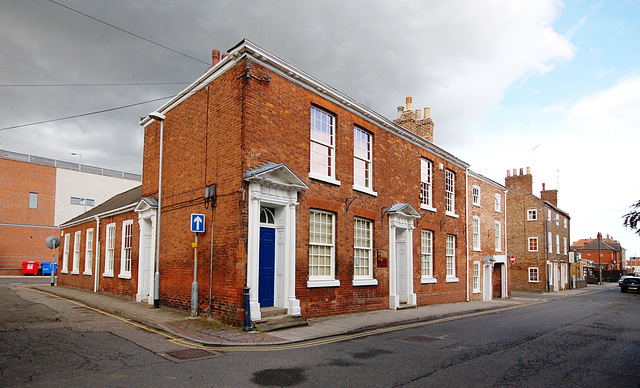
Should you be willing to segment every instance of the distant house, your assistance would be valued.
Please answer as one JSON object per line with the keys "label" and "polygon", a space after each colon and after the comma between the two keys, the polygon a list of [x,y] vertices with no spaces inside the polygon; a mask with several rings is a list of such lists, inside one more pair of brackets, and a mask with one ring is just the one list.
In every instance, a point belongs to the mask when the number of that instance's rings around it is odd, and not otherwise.
{"label": "distant house", "polygon": [[[593,267],[597,269],[601,265],[603,270],[616,270],[620,271],[626,269],[626,250],[623,248],[618,240],[614,240],[612,236],[601,237],[599,245],[597,238],[580,239],[571,245],[571,249],[580,253],[582,259],[592,263]],[[599,250],[601,254],[600,261],[598,257]]]}
{"label": "distant house", "polygon": [[52,250],[46,247],[45,240],[50,236],[59,236],[61,223],[91,209],[116,194],[140,184],[141,179],[140,175],[69,162],[3,150],[0,153],[0,237],[0,275],[21,275],[23,261],[51,262],[54,258]]}
{"label": "distant house", "polygon": [[545,184],[539,198],[533,194],[533,178],[528,167],[526,173],[513,169],[513,174],[508,170],[505,185],[508,191],[507,200],[507,222],[509,226],[509,235],[508,239],[509,253],[513,255],[515,262],[511,267],[511,287],[516,290],[540,291],[542,292],[569,289],[569,276],[571,272],[571,264],[569,258],[570,219],[569,214],[558,207],[557,200],[557,190],[545,190]]}

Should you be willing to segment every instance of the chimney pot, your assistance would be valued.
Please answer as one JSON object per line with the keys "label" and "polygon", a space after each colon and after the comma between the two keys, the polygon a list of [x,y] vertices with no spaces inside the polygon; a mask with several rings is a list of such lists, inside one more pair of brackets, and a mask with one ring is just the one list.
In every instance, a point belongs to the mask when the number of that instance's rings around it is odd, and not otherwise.
{"label": "chimney pot", "polygon": [[215,66],[220,60],[220,51],[217,49],[213,49],[212,52],[212,66]]}
{"label": "chimney pot", "polygon": [[527,167],[527,175],[530,175],[531,173],[530,167]]}
{"label": "chimney pot", "polygon": [[545,183],[542,183],[542,190],[545,191],[546,190],[545,185]]}
{"label": "chimney pot", "polygon": [[517,176],[517,169],[514,168],[513,171],[513,175],[514,177]]}
{"label": "chimney pot", "polygon": [[425,119],[430,118],[430,109],[429,107],[425,107],[424,110],[424,117]]}
{"label": "chimney pot", "polygon": [[412,98],[413,97],[409,96],[407,97],[406,98],[406,108],[409,112],[412,108]]}
{"label": "chimney pot", "polygon": [[416,120],[420,120],[421,118],[421,112],[420,110],[416,110]]}
{"label": "chimney pot", "polygon": [[507,172],[507,177],[510,177],[511,175],[511,170],[508,169]]}
{"label": "chimney pot", "polygon": [[520,175],[524,175],[523,172],[523,168],[520,168]]}

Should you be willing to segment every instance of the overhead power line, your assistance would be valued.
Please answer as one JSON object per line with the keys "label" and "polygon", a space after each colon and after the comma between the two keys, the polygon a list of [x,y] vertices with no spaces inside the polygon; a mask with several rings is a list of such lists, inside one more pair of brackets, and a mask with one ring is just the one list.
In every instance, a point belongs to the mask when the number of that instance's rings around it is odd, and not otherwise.
{"label": "overhead power line", "polygon": [[113,111],[132,107],[149,103],[164,100],[173,97],[173,96],[164,97],[155,99],[131,104],[118,107],[110,108],[92,112],[80,114],[59,118],[24,124],[16,125],[8,127],[0,128],[0,130],[6,130],[19,128],[36,125],[53,122],[65,120],[87,116],[99,114]]}
{"label": "overhead power line", "polygon": [[201,60],[156,42],[136,34],[123,29],[107,22],[101,20],[65,5],[60,3],[53,0],[48,0],[57,5],[69,10],[77,13],[90,19],[108,26],[117,30],[135,37],[157,46],[199,62],[204,63],[202,64],[210,65],[210,63]]}

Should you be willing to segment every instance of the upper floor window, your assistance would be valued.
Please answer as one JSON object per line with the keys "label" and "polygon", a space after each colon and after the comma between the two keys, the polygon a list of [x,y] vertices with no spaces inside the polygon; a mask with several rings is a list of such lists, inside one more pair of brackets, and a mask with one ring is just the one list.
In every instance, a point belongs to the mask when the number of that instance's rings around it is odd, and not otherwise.
{"label": "upper floor window", "polygon": [[532,237],[528,238],[528,251],[533,252],[539,251],[538,250],[538,238],[536,237]]}
{"label": "upper floor window", "polygon": [[373,277],[372,233],[372,221],[364,219],[355,218],[354,223],[354,276],[353,285],[376,285],[377,281]]}
{"label": "upper floor window", "polygon": [[357,127],[354,127],[354,189],[374,195],[372,183],[372,135],[369,133]]}
{"label": "upper floor window", "polygon": [[529,278],[529,282],[539,282],[538,269],[539,268],[534,267],[530,267],[528,268]]}
{"label": "upper floor window", "polygon": [[432,209],[432,171],[433,163],[427,159],[421,158],[421,189],[420,194],[421,208]]}
{"label": "upper floor window", "polygon": [[90,207],[95,206],[95,201],[94,199],[90,199],[75,197],[71,197],[70,203],[72,204],[79,205],[92,206]]}
{"label": "upper floor window", "polygon": [[480,232],[480,219],[478,216],[474,216],[473,219],[472,223],[473,249],[475,251],[480,251],[481,249]]}
{"label": "upper floor window", "polygon": [[133,220],[128,220],[123,222],[121,256],[121,264],[119,277],[129,279],[131,278],[132,250],[133,224]]}
{"label": "upper floor window", "polygon": [[38,194],[33,192],[29,194],[29,208],[33,209],[37,209],[38,205]]}
{"label": "upper floor window", "polygon": [[310,134],[311,143],[310,146],[310,177],[329,181],[332,183],[340,183],[335,180],[335,117],[324,111],[312,106],[311,111]]}
{"label": "upper floor window", "polygon": [[556,235],[556,254],[560,254],[560,236],[558,235]]}
{"label": "upper floor window", "polygon": [[568,227],[568,222],[567,218],[564,218],[564,228],[567,229]]}
{"label": "upper floor window", "polygon": [[495,195],[495,199],[494,208],[496,212],[501,212],[501,195],[497,193]]}
{"label": "upper floor window", "polygon": [[475,185],[472,188],[472,195],[473,205],[480,206],[481,204],[481,199],[480,194],[481,196],[480,187]]}
{"label": "upper floor window", "polygon": [[310,215],[309,228],[309,278],[308,287],[339,286],[339,282],[335,278],[335,234],[334,217],[333,213],[317,210],[311,210]]}
{"label": "upper floor window", "polygon": [[550,232],[549,231],[547,236],[548,246],[548,252],[551,253],[553,252],[552,246],[553,248],[552,233]]}
{"label": "upper floor window", "polygon": [[502,251],[501,240],[501,225],[500,221],[495,221],[495,250],[496,252],[500,252]]}
{"label": "upper floor window", "polygon": [[563,254],[566,255],[568,254],[567,238],[565,237],[563,237]]}
{"label": "upper floor window", "polygon": [[527,220],[529,221],[533,221],[537,220],[537,209],[528,209],[527,212]]}
{"label": "upper floor window", "polygon": [[551,210],[548,210],[547,215],[547,220],[550,221],[551,221]]}
{"label": "upper floor window", "polygon": [[445,170],[445,189],[446,209],[446,213],[453,214],[455,213],[455,173],[449,170]]}

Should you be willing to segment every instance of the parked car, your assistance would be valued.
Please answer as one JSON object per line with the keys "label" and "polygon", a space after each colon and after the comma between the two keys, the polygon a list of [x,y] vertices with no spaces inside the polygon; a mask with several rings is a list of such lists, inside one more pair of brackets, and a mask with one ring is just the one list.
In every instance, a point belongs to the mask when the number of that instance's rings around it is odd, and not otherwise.
{"label": "parked car", "polygon": [[622,286],[623,282],[625,278],[634,277],[634,275],[625,275],[621,276],[618,282],[618,285],[621,286]]}
{"label": "parked car", "polygon": [[621,293],[625,293],[629,291],[640,291],[640,277],[628,277],[623,280],[623,282],[620,287],[621,287]]}

